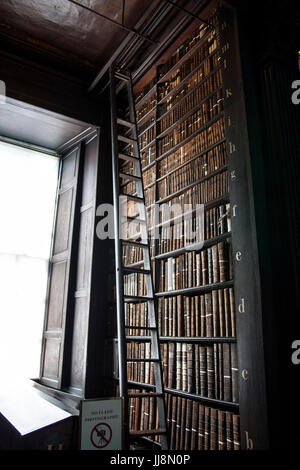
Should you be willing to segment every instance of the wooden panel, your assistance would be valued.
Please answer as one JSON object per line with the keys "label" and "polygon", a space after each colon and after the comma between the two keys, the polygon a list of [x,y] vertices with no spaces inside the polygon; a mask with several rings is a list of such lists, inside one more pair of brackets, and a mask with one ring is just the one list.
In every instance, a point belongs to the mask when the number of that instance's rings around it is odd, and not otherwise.
{"label": "wooden panel", "polygon": [[230,199],[232,218],[232,244],[235,279],[235,297],[239,380],[241,444],[243,449],[267,449],[269,444],[265,378],[262,321],[262,313],[255,215],[253,203],[249,141],[247,127],[243,85],[235,14],[230,8],[223,6],[222,11],[221,26],[225,99],[224,107],[225,113],[227,148],[229,165]]}
{"label": "wooden panel", "polygon": [[63,252],[68,249],[69,241],[70,227],[71,213],[71,209],[73,201],[73,188],[71,188],[59,194],[57,214],[57,227],[55,239],[54,250],[53,255]]}
{"label": "wooden panel", "polygon": [[67,261],[64,262],[53,264],[50,284],[49,303],[49,311],[47,321],[47,330],[62,328],[62,324],[63,314],[65,299],[65,289],[66,279]]}
{"label": "wooden panel", "polygon": [[70,381],[70,389],[74,391],[83,392],[84,382],[85,360],[85,356],[87,337],[87,326],[88,320],[87,315],[88,299],[86,295],[85,297],[77,298],[75,302],[74,317],[73,342],[72,345],[71,370]]}
{"label": "wooden panel", "polygon": [[76,157],[77,155],[76,151],[72,151],[64,160],[64,168],[62,173],[61,182],[61,187],[65,187],[76,175],[76,165],[77,161]]}
{"label": "wooden panel", "polygon": [[44,371],[44,375],[49,379],[53,379],[57,380],[59,371],[59,362],[61,342],[57,339],[46,339],[45,346],[44,360],[45,362]]}
{"label": "wooden panel", "polygon": [[[61,163],[61,173],[60,188],[58,194],[58,204],[56,214],[56,221],[48,283],[47,304],[47,308],[45,317],[42,354],[41,367],[41,379],[42,383],[49,384],[49,380],[54,387],[60,388],[62,376],[62,368],[64,344],[65,323],[66,319],[72,244],[74,216],[76,201],[79,160],[80,152],[78,146],[64,157]],[[53,383],[53,376],[57,377],[55,383]],[[52,335],[51,340],[48,338]]]}
{"label": "wooden panel", "polygon": [[94,207],[89,207],[91,208],[85,210],[81,215],[78,258],[77,277],[76,290],[87,289],[89,285],[90,275],[91,262],[92,258],[92,239],[93,233]]}
{"label": "wooden panel", "polygon": [[85,394],[87,339],[89,334],[89,326],[91,286],[91,278],[95,230],[95,219],[98,163],[98,136],[96,135],[82,143],[82,169],[80,193],[80,207],[76,208],[77,232],[78,241],[76,248],[76,265],[73,272],[74,278],[74,291],[69,292],[70,297],[70,312],[68,324],[68,343],[66,346],[66,379],[63,387],[82,396]]}
{"label": "wooden panel", "polygon": [[95,169],[97,168],[98,153],[97,150],[98,143],[98,139],[94,137],[92,140],[85,145],[84,170],[84,176],[81,205],[84,206],[89,203],[94,199],[95,195],[96,173]]}

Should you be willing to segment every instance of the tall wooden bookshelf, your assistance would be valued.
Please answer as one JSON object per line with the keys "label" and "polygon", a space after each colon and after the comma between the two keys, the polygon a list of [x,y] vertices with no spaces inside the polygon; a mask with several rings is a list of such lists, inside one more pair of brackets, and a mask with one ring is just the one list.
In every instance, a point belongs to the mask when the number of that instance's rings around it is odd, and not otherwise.
{"label": "tall wooden bookshelf", "polygon": [[[263,355],[260,337],[259,285],[256,276],[256,253],[251,228],[253,224],[249,191],[250,173],[243,96],[234,13],[227,7],[211,7],[207,20],[214,28],[195,20],[175,50],[170,50],[136,86],[136,108],[151,251],[154,269],[158,319],[170,446],[174,450],[232,450],[262,448],[266,446],[266,416],[263,366],[258,371],[254,360],[263,365]],[[147,315],[144,304],[127,305],[126,314],[128,324],[137,326],[128,329],[128,353],[134,357],[147,358],[151,356],[146,335],[140,327],[147,325]],[[134,429],[153,428],[156,418],[151,396],[145,405],[137,397],[130,402],[130,424]],[[138,390],[151,391],[152,373],[150,365],[146,362],[128,365],[128,380]],[[141,254],[136,248],[128,248],[123,254],[125,263],[138,266]],[[134,277],[126,287],[143,296],[143,286]],[[170,213],[170,207],[175,204],[182,209],[184,204],[189,204],[182,221],[179,215]],[[129,182],[123,192],[134,193],[134,185]],[[203,219],[196,210],[200,203],[203,208]],[[196,235],[196,241],[188,236],[191,228]],[[252,417],[260,419],[260,430],[258,425]],[[131,171],[130,164],[126,164],[126,173]],[[153,441],[159,443],[159,438],[153,436]],[[253,378],[259,378],[259,385]]]}

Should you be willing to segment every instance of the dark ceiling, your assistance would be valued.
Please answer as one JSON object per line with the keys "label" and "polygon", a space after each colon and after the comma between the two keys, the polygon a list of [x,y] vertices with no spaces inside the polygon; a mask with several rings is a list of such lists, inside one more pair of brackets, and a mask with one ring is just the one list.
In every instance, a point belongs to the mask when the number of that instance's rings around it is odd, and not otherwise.
{"label": "dark ceiling", "polygon": [[121,43],[148,8],[148,9],[162,2],[144,0],[80,0],[76,1],[70,0],[0,0],[0,47],[13,52],[24,50],[23,56],[36,62],[37,55],[46,54],[45,64],[56,67],[60,61],[60,68],[72,73],[77,71],[79,80],[84,74],[90,79],[95,70],[99,70]]}
{"label": "dark ceiling", "polygon": [[[44,47],[48,46],[75,56],[92,64],[99,66],[108,59],[110,52],[116,48],[127,34],[126,30],[88,10],[73,3],[69,0],[0,0],[0,17],[1,21],[0,30],[11,36],[23,36],[24,40]],[[122,22],[123,0],[78,0],[81,4],[121,24]],[[129,28],[133,28],[140,16],[149,5],[149,0],[126,0],[124,11],[124,25]]]}

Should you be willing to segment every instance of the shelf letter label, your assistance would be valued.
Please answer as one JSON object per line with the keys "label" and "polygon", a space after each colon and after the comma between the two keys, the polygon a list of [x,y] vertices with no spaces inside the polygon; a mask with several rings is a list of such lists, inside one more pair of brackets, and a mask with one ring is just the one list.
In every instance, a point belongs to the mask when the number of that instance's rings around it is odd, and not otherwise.
{"label": "shelf letter label", "polygon": [[232,216],[235,217],[236,217],[236,210],[238,206],[235,204],[234,206],[233,204],[232,211]]}
{"label": "shelf letter label", "polygon": [[254,448],[253,441],[249,436],[249,435],[248,431],[245,431],[246,445],[246,449],[248,450],[252,450]]}
{"label": "shelf letter label", "polygon": [[232,170],[231,173],[231,180],[234,181],[237,177],[235,173],[235,170]]}
{"label": "shelf letter label", "polygon": [[229,142],[229,153],[231,154],[235,152],[236,151],[236,147],[235,144],[234,144],[231,142]]}
{"label": "shelf letter label", "polygon": [[236,254],[236,259],[237,261],[241,261],[242,255],[240,251],[237,251]]}
{"label": "shelf letter label", "polygon": [[243,298],[241,298],[241,301],[239,305],[238,306],[238,311],[241,313],[245,313],[245,299]]}
{"label": "shelf letter label", "polygon": [[300,364],[300,340],[294,340],[292,344],[292,349],[296,349],[293,353],[291,359],[293,364],[296,365]]}
{"label": "shelf letter label", "polygon": [[292,84],[292,89],[296,89],[296,91],[292,93],[291,98],[293,104],[298,105],[300,102],[300,80],[295,80]]}
{"label": "shelf letter label", "polygon": [[228,98],[232,96],[232,92],[231,88],[229,88],[225,90],[226,98]]}
{"label": "shelf letter label", "polygon": [[243,369],[241,373],[243,380],[246,381],[248,380],[248,371],[247,369]]}

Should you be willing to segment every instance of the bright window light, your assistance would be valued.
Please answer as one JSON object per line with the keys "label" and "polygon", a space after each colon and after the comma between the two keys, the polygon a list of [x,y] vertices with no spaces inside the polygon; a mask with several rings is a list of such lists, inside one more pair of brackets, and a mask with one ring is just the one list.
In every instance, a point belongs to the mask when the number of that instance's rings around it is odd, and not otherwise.
{"label": "bright window light", "polygon": [[57,185],[59,161],[56,157],[9,144],[0,142],[0,214],[1,218],[0,235],[0,362],[1,378],[4,382],[8,379],[18,381],[39,376],[39,368],[49,261]]}

